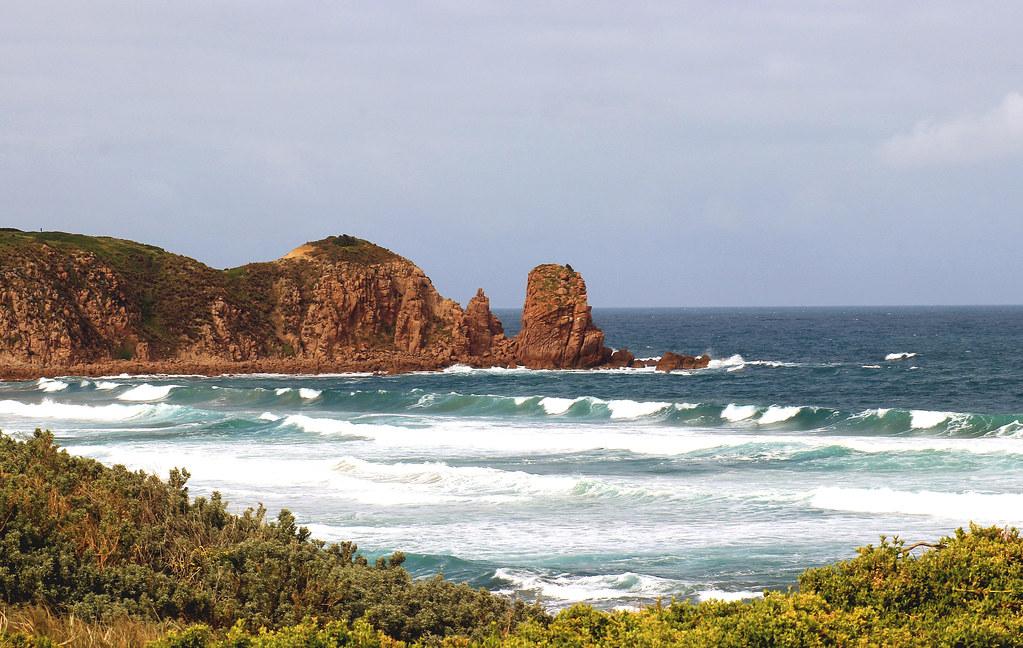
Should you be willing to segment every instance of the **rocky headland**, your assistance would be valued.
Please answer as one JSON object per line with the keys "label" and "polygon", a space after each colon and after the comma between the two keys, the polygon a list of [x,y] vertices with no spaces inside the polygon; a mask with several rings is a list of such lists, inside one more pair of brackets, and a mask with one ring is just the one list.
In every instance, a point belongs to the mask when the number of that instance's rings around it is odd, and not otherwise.
{"label": "rocky headland", "polygon": [[529,272],[520,333],[508,339],[482,288],[464,308],[439,294],[423,271],[411,261],[375,244],[350,236],[336,236],[305,244],[276,260],[221,271],[156,247],[118,239],[51,232],[24,232],[7,228],[0,231],[0,378],[20,379],[59,374],[166,373],[189,374],[258,373],[401,372],[439,369],[456,364],[554,369],[618,368],[651,366],[666,371],[706,367],[710,358],[666,354],[658,361],[637,359],[625,349],[614,352],[606,346],[603,332],[594,324],[583,278],[569,266],[544,264]]}

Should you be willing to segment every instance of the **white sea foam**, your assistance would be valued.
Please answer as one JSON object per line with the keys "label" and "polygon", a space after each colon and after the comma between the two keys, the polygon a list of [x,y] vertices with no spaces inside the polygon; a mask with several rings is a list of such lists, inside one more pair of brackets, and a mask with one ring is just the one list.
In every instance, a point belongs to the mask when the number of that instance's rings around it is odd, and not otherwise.
{"label": "white sea foam", "polygon": [[425,394],[418,399],[416,403],[413,407],[426,407],[433,404],[436,400],[437,394],[429,393],[430,394]]}
{"label": "white sea foam", "polygon": [[534,397],[514,397],[514,402],[516,406],[521,406],[533,398]]}
{"label": "white sea foam", "polygon": [[484,498],[493,503],[552,496],[568,497],[576,493],[580,480],[569,476],[554,476],[533,474],[520,471],[509,471],[486,467],[453,467],[442,462],[404,463],[383,463],[371,462],[352,456],[347,456],[340,459],[335,467],[336,471],[359,480],[396,484],[413,485],[418,489],[431,492],[437,496],[437,501],[449,501],[453,498],[474,500]]}
{"label": "white sea foam", "polygon": [[900,514],[923,515],[962,522],[974,521],[980,523],[1006,523],[1017,524],[1023,521],[1023,494],[1011,493],[996,494],[971,492],[957,493],[927,491],[901,491],[888,488],[857,488],[823,487],[816,490],[810,499],[810,505],[816,508],[875,514]]}
{"label": "white sea foam", "polygon": [[938,426],[956,415],[954,412],[944,412],[921,410],[911,410],[911,428],[916,429],[930,429]]}
{"label": "white sea foam", "polygon": [[1002,436],[1015,437],[1019,437],[1023,431],[1023,422],[1016,420],[998,428],[991,432],[989,436],[996,437]]}
{"label": "white sea foam", "polygon": [[[842,447],[867,454],[933,451],[955,453],[1023,455],[1023,446],[1009,428],[1001,434],[975,438],[901,436],[776,434],[723,433],[720,428],[681,428],[668,426],[631,424],[626,419],[613,426],[596,422],[577,422],[570,426],[555,424],[537,426],[535,422],[509,423],[441,417],[425,420],[417,418],[417,423],[427,423],[428,427],[373,423],[374,417],[360,417],[359,421],[292,415],[280,421],[281,425],[295,427],[314,434],[337,435],[362,439],[378,451],[414,450],[418,453],[449,455],[453,450],[462,455],[512,454],[521,455],[585,452],[597,450],[624,451],[642,455],[675,456],[715,449],[729,449],[753,444],[773,446],[775,455],[780,459],[811,449]],[[745,409],[754,406],[735,406],[734,415],[738,423],[756,416]],[[869,410],[859,416],[882,415],[886,410]]]}
{"label": "white sea foam", "polygon": [[34,418],[56,419],[72,421],[99,422],[112,422],[151,417],[160,414],[169,414],[179,410],[178,406],[168,405],[131,405],[113,404],[93,406],[61,403],[56,403],[48,398],[39,403],[27,403],[11,400],[0,401],[0,413],[29,419]]}
{"label": "white sea foam", "polygon": [[[548,373],[560,370],[536,370],[521,366],[515,367],[502,367],[498,366],[494,367],[476,368],[462,364],[456,364],[443,369],[438,373],[457,374],[492,374],[499,375],[513,373],[530,373],[541,372]],[[418,372],[412,372],[418,374],[433,374],[439,372],[433,371],[422,371]]]}
{"label": "white sea foam", "polygon": [[786,407],[771,405],[761,416],[757,422],[764,425],[777,423],[789,420],[799,414],[803,407],[795,406]]}
{"label": "white sea foam", "polygon": [[885,356],[885,361],[899,361],[909,359],[917,356],[917,353],[913,352],[898,352],[896,353],[890,353]]}
{"label": "white sea foam", "polygon": [[122,386],[120,383],[109,381],[100,381],[95,383],[94,388],[99,391],[110,391]]}
{"label": "white sea foam", "polygon": [[716,369],[734,367],[739,367],[745,365],[746,362],[742,356],[738,354],[735,354],[729,357],[721,359],[711,359],[707,368]]}
{"label": "white sea foam", "polygon": [[[804,363],[770,360],[754,360],[745,362],[745,364],[756,366],[763,366],[776,368],[785,367],[791,368],[804,366]],[[833,366],[835,363],[827,363],[822,366]]]}
{"label": "white sea foam", "polygon": [[39,378],[37,382],[37,386],[39,390],[50,393],[64,390],[70,387],[68,383],[55,379],[43,378]]}
{"label": "white sea foam", "polygon": [[623,400],[611,400],[606,404],[611,413],[609,418],[616,419],[633,419],[651,415],[661,412],[673,404],[665,402],[641,402],[621,399]]}
{"label": "white sea foam", "polygon": [[582,399],[577,399],[549,397],[544,397],[539,402],[540,406],[549,414],[554,415],[558,415],[566,413],[573,405]]}
{"label": "white sea foam", "polygon": [[307,432],[322,434],[357,434],[359,428],[383,428],[384,426],[363,425],[358,426],[350,421],[326,418],[320,418],[303,415],[289,415],[282,420],[282,425],[297,427]]}
{"label": "white sea foam", "polygon": [[259,418],[260,420],[269,421],[273,422],[281,420],[282,417],[276,415],[271,412],[267,411],[262,413]]}
{"label": "white sea foam", "polygon": [[284,387],[282,388],[278,388],[273,391],[275,391],[275,395],[280,396],[290,392],[293,390],[291,387]]}
{"label": "white sea foam", "polygon": [[173,389],[177,388],[179,385],[161,385],[157,386],[145,383],[116,396],[119,400],[130,401],[153,401],[160,400],[167,397]]}
{"label": "white sea foam", "polygon": [[554,603],[554,607],[577,601],[613,601],[646,600],[659,597],[667,598],[677,594],[683,594],[688,589],[685,584],[679,581],[630,572],[614,574],[584,576],[565,574],[544,574],[525,569],[501,568],[495,571],[494,578],[509,583],[499,591],[510,594],[527,592],[540,595],[548,604]]}
{"label": "white sea foam", "polygon": [[883,418],[891,412],[891,408],[875,408],[862,411],[852,415],[848,418],[851,420],[860,420],[874,417],[879,418]]}
{"label": "white sea foam", "polygon": [[309,400],[313,400],[318,398],[322,395],[322,390],[318,390],[309,388],[299,388],[299,394],[302,399]]}
{"label": "white sea foam", "polygon": [[754,416],[757,412],[757,407],[753,405],[747,405],[741,406],[733,403],[726,406],[721,414],[721,418],[732,422],[736,422],[748,419]]}
{"label": "white sea foam", "polygon": [[880,365],[862,365],[862,368],[867,369],[880,369],[883,367]]}

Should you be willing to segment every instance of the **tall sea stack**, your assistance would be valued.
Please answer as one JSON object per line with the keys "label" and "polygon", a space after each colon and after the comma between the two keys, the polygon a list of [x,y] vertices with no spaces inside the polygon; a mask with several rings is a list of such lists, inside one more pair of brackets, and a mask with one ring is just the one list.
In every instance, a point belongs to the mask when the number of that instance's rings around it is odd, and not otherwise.
{"label": "tall sea stack", "polygon": [[564,369],[569,368],[591,368],[608,362],[612,351],[604,346],[604,333],[593,323],[584,280],[580,274],[567,265],[545,264],[536,267],[530,272],[527,282],[526,298],[522,314],[522,327],[516,338],[516,359],[518,363],[530,368]]}

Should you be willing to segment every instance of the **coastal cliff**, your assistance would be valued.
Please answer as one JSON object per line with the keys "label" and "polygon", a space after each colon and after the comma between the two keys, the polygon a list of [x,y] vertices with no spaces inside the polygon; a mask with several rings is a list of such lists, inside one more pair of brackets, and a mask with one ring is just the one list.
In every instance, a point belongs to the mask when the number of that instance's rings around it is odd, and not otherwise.
{"label": "coastal cliff", "polygon": [[0,377],[23,378],[55,373],[212,373],[369,371],[392,372],[439,369],[459,362],[473,366],[521,366],[550,369],[645,366],[623,350],[613,358],[592,318],[583,277],[569,266],[547,264],[536,267],[528,276],[520,333],[510,340],[481,288],[464,308],[439,294],[426,274],[411,261],[373,243],[350,236],[334,236],[300,246],[278,259],[221,271],[161,248],[118,239],[52,232],[25,232],[4,228],[0,232]]}

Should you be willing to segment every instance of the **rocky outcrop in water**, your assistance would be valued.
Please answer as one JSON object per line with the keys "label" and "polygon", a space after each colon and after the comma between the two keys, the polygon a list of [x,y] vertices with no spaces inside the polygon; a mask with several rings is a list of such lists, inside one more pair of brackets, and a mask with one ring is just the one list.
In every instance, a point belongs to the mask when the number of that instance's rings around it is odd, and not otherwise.
{"label": "rocky outcrop in water", "polygon": [[679,370],[690,370],[706,368],[710,364],[710,359],[709,355],[694,356],[678,354],[671,352],[666,352],[657,362],[655,368],[657,371],[668,372]]}
{"label": "rocky outcrop in water", "polygon": [[522,327],[516,338],[516,359],[518,363],[530,368],[554,369],[575,368],[591,368],[605,363],[611,358],[611,350],[604,346],[604,333],[593,324],[584,279],[568,265],[545,264],[538,266],[531,271],[527,280],[526,298],[522,314]]}
{"label": "rocky outcrop in water", "polygon": [[466,307],[463,319],[463,328],[466,341],[466,351],[469,356],[482,358],[497,352],[503,354],[507,352],[508,342],[505,338],[502,323],[491,313],[489,300],[481,287],[469,302]]}

